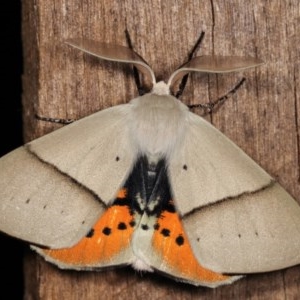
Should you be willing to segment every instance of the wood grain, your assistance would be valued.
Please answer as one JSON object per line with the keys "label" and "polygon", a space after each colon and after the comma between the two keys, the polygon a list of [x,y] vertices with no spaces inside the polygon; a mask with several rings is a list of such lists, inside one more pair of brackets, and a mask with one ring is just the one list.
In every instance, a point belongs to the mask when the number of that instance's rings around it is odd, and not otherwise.
{"label": "wood grain", "polygon": [[[72,49],[63,43],[66,38],[83,37],[116,44],[126,45],[124,31],[127,27],[131,35],[135,50],[146,59],[159,79],[167,79],[170,73],[185,61],[190,50],[202,31],[207,32],[199,54],[236,55],[247,55],[256,56],[267,62],[263,67],[231,75],[205,76],[193,73],[182,98],[183,103],[206,103],[224,94],[244,75],[247,79],[246,84],[216,112],[206,117],[271,174],[300,202],[299,146],[300,100],[299,94],[300,78],[299,27],[300,9],[298,0],[253,1],[229,0],[185,1],[89,0],[85,1],[47,0],[23,0],[23,28],[24,72],[23,81],[24,131],[26,142],[60,127],[60,125],[38,121],[33,115],[79,119],[96,111],[121,103],[125,103],[137,95],[132,75],[128,66],[100,61]],[[61,271],[30,252],[25,260],[25,299],[185,299],[296,299],[300,292],[300,267],[293,267],[286,270],[263,274],[250,275],[232,285],[215,289],[199,288],[177,283],[156,274],[138,274],[129,268],[100,272],[85,272]]]}

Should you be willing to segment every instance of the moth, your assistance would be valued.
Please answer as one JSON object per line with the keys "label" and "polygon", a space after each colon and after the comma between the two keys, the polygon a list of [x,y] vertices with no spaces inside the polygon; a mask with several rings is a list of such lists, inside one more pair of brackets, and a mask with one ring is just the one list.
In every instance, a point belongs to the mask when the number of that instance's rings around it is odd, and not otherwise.
{"label": "moth", "polygon": [[11,152],[0,159],[0,230],[7,234],[29,242],[35,250],[47,260],[61,268],[81,270],[97,270],[107,267],[122,265],[130,265],[137,270],[151,271],[156,270],[179,281],[199,286],[215,287],[231,283],[248,273],[265,272],[285,268],[300,263],[300,208],[296,201],[271,177],[239,148],[207,121],[190,111],[187,106],[170,94],[170,88],[188,72],[224,73],[242,70],[260,65],[260,59],[248,57],[229,57],[203,56],[195,57],[173,73],[167,83],[156,81],[153,71],[134,50],[121,46],[113,46],[88,40],[72,39],[68,44],[101,59],[132,64],[153,83],[152,91],[123,104],[100,111],[35,140]]}

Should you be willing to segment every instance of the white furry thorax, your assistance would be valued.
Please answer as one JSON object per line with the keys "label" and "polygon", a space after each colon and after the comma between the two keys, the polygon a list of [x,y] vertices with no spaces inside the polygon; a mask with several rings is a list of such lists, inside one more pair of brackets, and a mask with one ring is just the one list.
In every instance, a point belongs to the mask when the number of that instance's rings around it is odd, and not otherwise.
{"label": "white furry thorax", "polygon": [[188,108],[176,98],[169,93],[169,87],[164,82],[160,82],[154,85],[152,92],[136,98],[131,101],[132,108],[130,116],[131,131],[130,133],[140,152],[145,155],[166,157],[170,155],[177,145],[182,143],[185,130]]}

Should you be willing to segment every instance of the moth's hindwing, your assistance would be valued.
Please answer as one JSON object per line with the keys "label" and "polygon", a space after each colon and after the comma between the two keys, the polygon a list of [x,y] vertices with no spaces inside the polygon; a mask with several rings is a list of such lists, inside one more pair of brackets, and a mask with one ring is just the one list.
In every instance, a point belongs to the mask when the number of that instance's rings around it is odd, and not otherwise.
{"label": "moth's hindwing", "polygon": [[104,213],[85,237],[77,244],[74,247],[61,249],[42,249],[33,247],[37,252],[44,256],[46,260],[56,264],[61,268],[78,269],[90,269],[127,264],[133,261],[133,255],[131,245],[132,236],[134,231],[135,223],[135,218],[132,212],[131,195],[128,193],[127,184],[119,191],[119,192],[114,202]]}
{"label": "moth's hindwing", "polygon": [[163,160],[158,163],[154,171],[152,167],[145,160],[142,162],[144,170],[146,168],[149,176],[143,176],[146,187],[142,190],[147,191],[139,202],[144,205],[142,218],[135,233],[133,243],[133,251],[138,258],[153,268],[164,273],[169,276],[174,278],[179,281],[188,282],[195,285],[201,285],[213,287],[230,283],[240,278],[242,276],[228,276],[214,272],[202,266],[200,262],[196,259],[190,246],[188,238],[183,228],[179,215],[173,202],[165,163]]}

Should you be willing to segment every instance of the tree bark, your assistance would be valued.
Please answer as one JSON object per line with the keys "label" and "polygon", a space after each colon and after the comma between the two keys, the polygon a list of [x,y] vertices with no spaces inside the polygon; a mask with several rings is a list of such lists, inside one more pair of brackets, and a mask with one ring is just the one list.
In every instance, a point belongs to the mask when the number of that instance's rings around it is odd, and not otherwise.
{"label": "tree bark", "polygon": [[[233,74],[204,76],[197,74],[192,75],[181,99],[186,104],[207,103],[226,93],[244,75],[247,82],[221,108],[207,118],[274,177],[300,202],[299,108],[300,104],[299,92],[300,80],[299,26],[300,8],[298,0],[255,1],[230,0],[182,1],[89,0],[85,1],[47,0],[23,0],[23,40],[24,58],[23,95],[25,140],[29,141],[60,127],[61,125],[39,121],[35,118],[35,114],[50,117],[68,119],[79,119],[94,112],[117,104],[125,103],[138,95],[129,66],[101,61],[71,48],[62,42],[68,38],[87,38],[114,44],[126,45],[124,30],[128,30],[133,41],[135,51],[147,60],[158,78],[165,79],[186,60],[189,52],[202,31],[206,33],[199,54],[234,55],[256,56],[262,59],[267,63],[259,68]],[[25,259],[25,299],[177,299],[295,299],[300,293],[300,266],[295,266],[285,270],[262,274],[250,275],[231,285],[215,289],[197,288],[167,279],[158,274],[139,274],[128,268],[99,272],[62,271],[30,252]]]}

